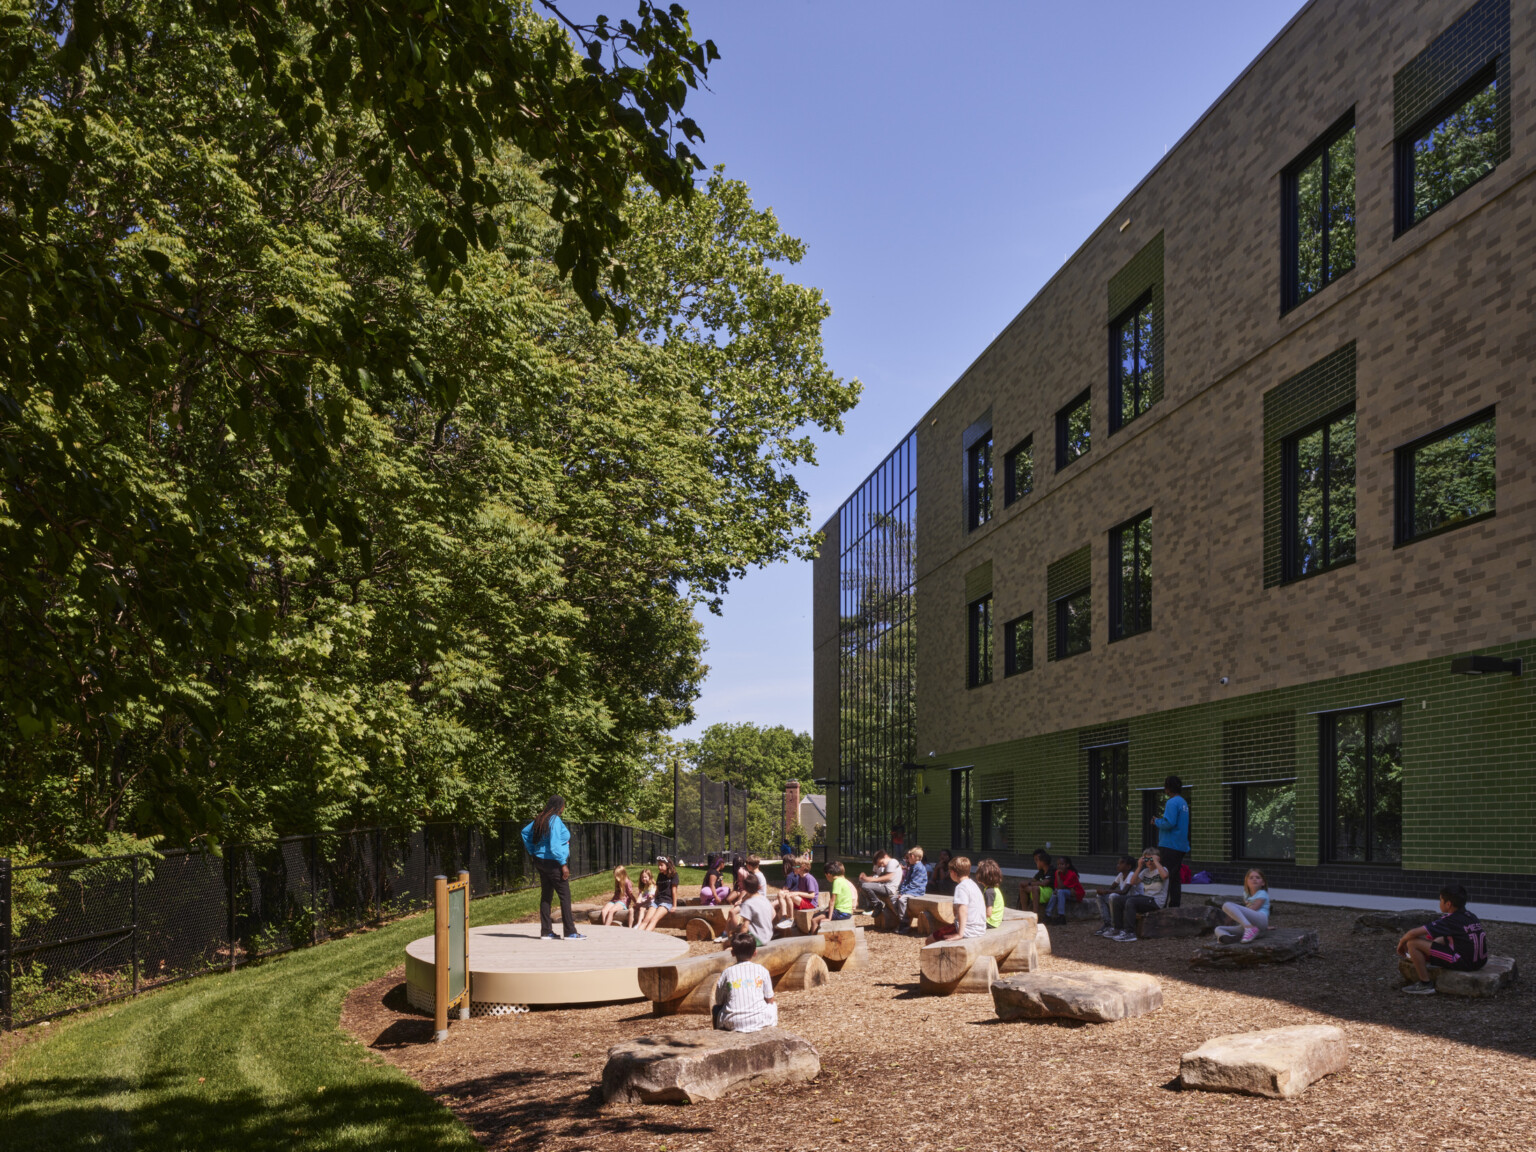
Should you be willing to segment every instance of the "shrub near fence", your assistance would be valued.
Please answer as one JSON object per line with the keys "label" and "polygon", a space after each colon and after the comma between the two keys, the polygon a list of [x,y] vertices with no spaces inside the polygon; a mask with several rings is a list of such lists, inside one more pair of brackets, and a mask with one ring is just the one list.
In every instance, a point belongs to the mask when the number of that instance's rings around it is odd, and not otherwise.
{"label": "shrub near fence", "polygon": [[[290,837],[269,844],[228,847],[223,855],[182,851],[18,865],[0,859],[0,1029],[19,1027],[213,971],[226,970],[428,907],[435,875],[468,870],[476,897],[534,886],[538,880],[521,842],[519,821],[483,829],[451,824]],[[572,823],[569,866],[574,878],[676,852],[672,837],[608,823]]]}

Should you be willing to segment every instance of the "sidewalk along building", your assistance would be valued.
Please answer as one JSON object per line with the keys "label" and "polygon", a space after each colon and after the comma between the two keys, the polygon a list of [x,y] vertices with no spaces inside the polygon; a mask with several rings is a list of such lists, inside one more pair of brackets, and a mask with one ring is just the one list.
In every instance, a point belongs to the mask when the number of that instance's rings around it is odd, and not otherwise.
{"label": "sidewalk along building", "polygon": [[1166,775],[1181,775],[1192,812],[1192,860],[1230,883],[1254,860],[1276,886],[1428,897],[1449,877],[1485,901],[1536,904],[1536,186],[1536,8],[1500,0],[1308,4],[931,408],[829,522],[814,581],[816,775],[827,782],[830,841],[846,856],[913,842],[1023,864],[1037,845],[1073,855],[1090,872],[1147,843]]}

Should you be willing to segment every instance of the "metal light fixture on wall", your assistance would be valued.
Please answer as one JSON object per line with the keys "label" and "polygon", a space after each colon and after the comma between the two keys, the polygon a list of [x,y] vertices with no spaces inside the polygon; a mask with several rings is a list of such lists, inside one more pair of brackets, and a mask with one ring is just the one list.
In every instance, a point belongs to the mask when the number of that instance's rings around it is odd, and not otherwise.
{"label": "metal light fixture on wall", "polygon": [[1521,658],[1506,659],[1488,656],[1469,656],[1452,659],[1450,671],[1454,674],[1477,675],[1504,673],[1520,676],[1523,670],[1523,662]]}

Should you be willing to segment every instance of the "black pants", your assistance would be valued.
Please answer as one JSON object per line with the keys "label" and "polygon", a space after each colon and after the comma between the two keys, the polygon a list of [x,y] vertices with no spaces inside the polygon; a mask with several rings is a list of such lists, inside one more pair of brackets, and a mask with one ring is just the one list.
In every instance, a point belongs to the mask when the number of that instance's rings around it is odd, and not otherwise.
{"label": "black pants", "polygon": [[1169,873],[1167,908],[1179,907],[1181,900],[1181,868],[1185,855],[1184,851],[1160,846],[1158,851],[1162,863]]}
{"label": "black pants", "polygon": [[1137,935],[1139,916],[1157,910],[1156,900],[1144,895],[1131,895],[1116,903],[1112,903],[1112,910],[1118,918],[1113,926]]}
{"label": "black pants", "polygon": [[541,887],[540,900],[540,913],[541,935],[552,935],[552,894],[559,893],[564,933],[567,937],[576,933],[572,909],[572,903],[568,880],[563,877],[563,865],[541,858],[535,858],[534,863],[540,878]]}

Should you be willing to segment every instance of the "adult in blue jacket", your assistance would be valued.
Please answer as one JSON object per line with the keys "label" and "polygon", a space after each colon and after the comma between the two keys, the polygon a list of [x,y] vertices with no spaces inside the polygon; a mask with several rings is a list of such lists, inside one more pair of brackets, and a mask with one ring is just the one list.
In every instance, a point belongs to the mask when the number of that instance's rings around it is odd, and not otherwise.
{"label": "adult in blue jacket", "polygon": [[1167,907],[1179,907],[1181,900],[1181,868],[1186,854],[1190,852],[1190,812],[1188,804],[1181,794],[1183,785],[1179,775],[1173,774],[1165,778],[1165,804],[1162,816],[1154,818],[1153,823],[1158,831],[1158,844],[1160,860],[1169,873]]}
{"label": "adult in blue jacket", "polygon": [[552,928],[552,895],[558,892],[561,908],[564,936],[568,940],[586,939],[584,935],[578,932],[574,923],[569,885],[569,830],[561,818],[565,805],[564,798],[557,794],[551,796],[538,816],[521,830],[525,848],[540,878],[540,912],[541,936],[545,939],[558,939]]}

